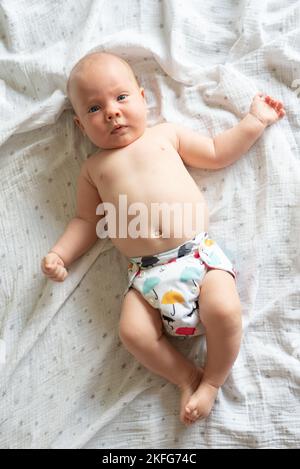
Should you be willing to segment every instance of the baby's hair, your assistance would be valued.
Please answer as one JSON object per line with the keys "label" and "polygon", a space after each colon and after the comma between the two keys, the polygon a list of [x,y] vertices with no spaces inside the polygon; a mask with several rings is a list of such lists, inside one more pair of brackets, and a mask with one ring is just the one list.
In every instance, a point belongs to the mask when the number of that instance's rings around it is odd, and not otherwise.
{"label": "baby's hair", "polygon": [[66,89],[68,98],[72,103],[71,96],[71,85],[72,81],[76,75],[76,74],[81,68],[85,63],[91,62],[94,58],[98,57],[99,58],[103,57],[112,58],[121,62],[127,69],[130,75],[138,88],[139,88],[139,84],[135,75],[131,67],[125,60],[118,56],[110,53],[102,52],[91,52],[82,57],[72,68],[68,78],[67,85]]}

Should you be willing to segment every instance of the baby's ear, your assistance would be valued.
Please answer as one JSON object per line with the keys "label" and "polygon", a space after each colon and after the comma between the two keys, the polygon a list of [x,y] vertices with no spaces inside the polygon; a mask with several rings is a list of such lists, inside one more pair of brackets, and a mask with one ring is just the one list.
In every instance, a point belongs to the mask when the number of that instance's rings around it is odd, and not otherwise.
{"label": "baby's ear", "polygon": [[79,118],[75,115],[73,118],[75,124],[77,125],[84,135],[85,135],[84,127],[81,122]]}

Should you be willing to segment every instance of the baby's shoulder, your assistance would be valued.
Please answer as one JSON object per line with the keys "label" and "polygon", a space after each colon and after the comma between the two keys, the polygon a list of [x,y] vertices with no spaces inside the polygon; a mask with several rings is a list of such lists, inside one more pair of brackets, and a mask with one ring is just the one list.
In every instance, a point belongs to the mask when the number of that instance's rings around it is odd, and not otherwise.
{"label": "baby's shoulder", "polygon": [[93,174],[95,174],[95,171],[96,167],[95,167],[97,159],[97,154],[100,152],[96,152],[92,154],[89,154],[87,157],[83,162],[80,169],[80,176],[88,180],[91,184],[95,185],[94,181],[93,180]]}
{"label": "baby's shoulder", "polygon": [[172,145],[176,148],[177,148],[177,142],[176,125],[172,123],[166,122],[155,125],[154,127],[151,127],[158,135],[168,139]]}

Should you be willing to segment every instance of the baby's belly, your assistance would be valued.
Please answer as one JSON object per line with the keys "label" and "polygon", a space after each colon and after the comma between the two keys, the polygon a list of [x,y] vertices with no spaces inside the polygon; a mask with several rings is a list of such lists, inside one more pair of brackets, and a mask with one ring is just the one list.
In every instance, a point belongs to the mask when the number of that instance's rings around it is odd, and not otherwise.
{"label": "baby's belly", "polygon": [[199,233],[208,230],[208,209],[204,198],[196,183],[187,170],[177,152],[165,152],[158,153],[155,159],[152,153],[145,153],[142,158],[126,159],[126,165],[119,162],[118,171],[107,171],[99,186],[99,190],[102,200],[109,201],[115,208],[115,225],[108,226],[108,234],[113,244],[127,257],[133,257],[151,255],[169,250],[178,246],[191,239]]}
{"label": "baby's belly", "polygon": [[172,199],[160,206],[158,203],[147,204],[147,217],[144,210],[136,211],[136,215],[127,214],[125,222],[124,210],[122,213],[122,224],[119,223],[120,219],[118,213],[114,232],[110,231],[109,235],[112,242],[121,253],[128,257],[132,257],[152,255],[172,249],[193,238],[196,234],[208,230],[209,219],[207,205],[200,191],[195,198],[195,193],[190,199],[187,197],[180,201],[176,195],[176,201]]}

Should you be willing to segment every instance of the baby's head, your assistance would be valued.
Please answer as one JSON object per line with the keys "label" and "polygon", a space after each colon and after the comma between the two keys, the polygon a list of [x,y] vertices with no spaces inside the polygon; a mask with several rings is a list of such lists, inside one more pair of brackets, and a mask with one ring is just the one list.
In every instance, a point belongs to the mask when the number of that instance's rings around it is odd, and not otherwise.
{"label": "baby's head", "polygon": [[[120,148],[128,145],[140,137],[145,132],[147,110],[143,87],[140,88],[133,72],[128,63],[115,55],[101,52],[96,52],[84,56],[73,68],[68,79],[67,92],[75,113],[74,121],[82,131],[97,146],[104,149]],[[112,132],[117,125],[125,126],[117,131]]]}

